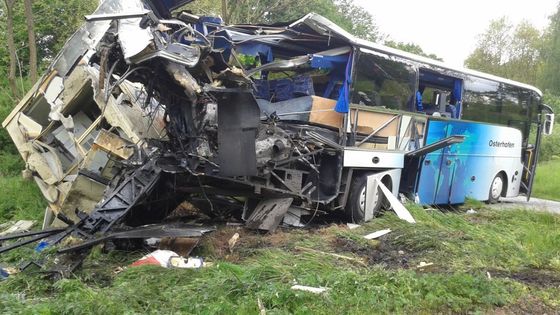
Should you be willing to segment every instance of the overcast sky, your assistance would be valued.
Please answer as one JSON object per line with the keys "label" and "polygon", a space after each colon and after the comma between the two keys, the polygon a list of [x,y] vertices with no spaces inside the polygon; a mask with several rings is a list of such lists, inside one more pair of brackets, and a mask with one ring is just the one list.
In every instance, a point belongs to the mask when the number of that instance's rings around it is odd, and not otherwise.
{"label": "overcast sky", "polygon": [[453,0],[425,0],[421,1],[409,0],[354,0],[357,4],[362,6],[372,14],[381,32],[396,41],[413,42],[421,46],[426,53],[434,53],[449,63],[456,66],[462,66],[464,60],[475,48],[477,41],[477,35],[483,32],[488,27],[490,20],[506,16],[514,23],[526,19],[538,28],[543,30],[548,24],[548,17],[554,13],[559,0],[466,0],[461,1]]}

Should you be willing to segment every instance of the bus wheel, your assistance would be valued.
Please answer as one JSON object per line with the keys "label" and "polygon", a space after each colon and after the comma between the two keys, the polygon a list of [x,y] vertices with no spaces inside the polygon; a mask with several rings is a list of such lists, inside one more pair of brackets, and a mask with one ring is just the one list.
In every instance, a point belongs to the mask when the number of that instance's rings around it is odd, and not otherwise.
{"label": "bus wheel", "polygon": [[489,195],[488,202],[491,203],[497,203],[500,198],[502,194],[504,186],[504,180],[503,175],[500,173],[494,177],[489,190]]}
{"label": "bus wheel", "polygon": [[[363,223],[365,216],[366,194],[366,186],[368,173],[365,173],[358,176],[353,180],[350,188],[349,195],[345,210],[348,217],[351,222],[356,223]],[[373,197],[374,201],[373,213],[374,217],[380,212],[383,202],[384,198],[380,188],[378,188],[375,193]]]}

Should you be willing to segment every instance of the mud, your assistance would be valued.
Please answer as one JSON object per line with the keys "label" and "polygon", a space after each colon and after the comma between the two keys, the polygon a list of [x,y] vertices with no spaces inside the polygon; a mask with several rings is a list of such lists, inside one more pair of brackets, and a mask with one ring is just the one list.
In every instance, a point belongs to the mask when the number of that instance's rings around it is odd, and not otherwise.
{"label": "mud", "polygon": [[526,285],[534,287],[543,288],[560,288],[560,275],[556,272],[548,270],[534,269],[527,269],[515,272],[493,271],[488,272],[495,278],[504,278],[509,279],[520,282]]}

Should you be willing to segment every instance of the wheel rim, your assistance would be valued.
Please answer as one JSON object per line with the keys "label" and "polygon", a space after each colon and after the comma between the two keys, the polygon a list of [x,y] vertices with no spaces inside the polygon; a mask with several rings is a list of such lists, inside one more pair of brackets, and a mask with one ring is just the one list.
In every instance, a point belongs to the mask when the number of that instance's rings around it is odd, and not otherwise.
{"label": "wheel rim", "polygon": [[[366,192],[366,187],[364,186],[361,190],[359,196],[359,208],[361,212],[365,213]],[[373,198],[375,199],[373,200],[374,210],[379,198],[379,191],[380,190],[376,189]]]}
{"label": "wheel rim", "polygon": [[501,176],[496,176],[493,181],[492,183],[491,190],[491,195],[492,199],[498,199],[501,195],[503,188],[503,180]]}

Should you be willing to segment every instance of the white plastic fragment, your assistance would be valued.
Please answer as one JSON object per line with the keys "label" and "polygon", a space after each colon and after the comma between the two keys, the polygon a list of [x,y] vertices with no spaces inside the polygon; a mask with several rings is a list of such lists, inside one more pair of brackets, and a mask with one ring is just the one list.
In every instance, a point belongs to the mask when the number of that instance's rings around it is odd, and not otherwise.
{"label": "white plastic fragment", "polygon": [[205,266],[203,258],[197,257],[189,257],[185,259],[184,257],[178,256],[174,256],[176,257],[171,257],[169,261],[169,265],[170,267],[179,268],[194,269],[201,268]]}
{"label": "white plastic fragment", "polygon": [[466,214],[475,214],[478,212],[473,209],[470,209],[466,211]]}
{"label": "white plastic fragment", "polygon": [[18,221],[14,224],[4,231],[1,232],[0,235],[5,235],[15,233],[30,231],[28,230],[34,225],[35,221],[23,220],[19,220],[21,221]]}
{"label": "white plastic fragment", "polygon": [[364,236],[365,239],[372,240],[378,238],[391,232],[391,229],[383,229],[369,234]]}
{"label": "white plastic fragment", "polygon": [[360,227],[362,226],[358,224],[348,223],[347,222],[347,227],[350,229],[355,229]]}
{"label": "white plastic fragment", "polygon": [[228,241],[228,244],[230,253],[233,253],[233,250],[236,244],[240,237],[239,233],[235,233]]}
{"label": "white plastic fragment", "polygon": [[297,290],[304,291],[316,294],[320,294],[325,292],[329,289],[325,287],[314,287],[299,285],[294,285],[290,288],[293,290]]}
{"label": "white plastic fragment", "polygon": [[417,267],[418,269],[428,267],[433,265],[433,263],[429,262],[431,263],[427,263],[423,261],[421,261]]}
{"label": "white plastic fragment", "polygon": [[400,219],[404,220],[410,223],[416,223],[416,222],[410,213],[398,200],[380,180],[374,179],[377,181],[378,187],[380,187],[383,193],[389,202],[392,208]]}

